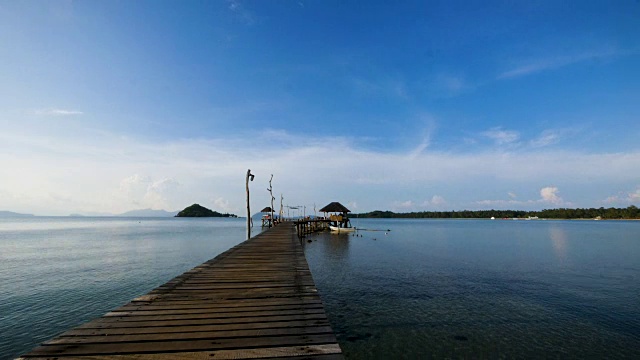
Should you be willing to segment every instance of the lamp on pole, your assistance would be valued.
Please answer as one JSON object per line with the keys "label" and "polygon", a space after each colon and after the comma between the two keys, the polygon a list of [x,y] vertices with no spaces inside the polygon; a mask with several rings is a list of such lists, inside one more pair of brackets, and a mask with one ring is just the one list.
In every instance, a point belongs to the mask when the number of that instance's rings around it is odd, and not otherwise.
{"label": "lamp on pole", "polygon": [[247,170],[246,179],[246,187],[247,209],[247,240],[251,238],[251,228],[252,222],[250,210],[250,198],[249,185],[249,181],[253,181],[254,179],[254,175],[252,174],[250,169]]}

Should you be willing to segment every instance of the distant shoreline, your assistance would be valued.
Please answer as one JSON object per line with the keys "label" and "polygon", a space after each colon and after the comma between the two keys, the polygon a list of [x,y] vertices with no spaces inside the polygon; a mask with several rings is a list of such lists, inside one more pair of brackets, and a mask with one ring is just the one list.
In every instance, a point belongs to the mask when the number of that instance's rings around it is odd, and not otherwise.
{"label": "distant shoreline", "polygon": [[366,213],[352,214],[350,218],[410,218],[463,219],[502,219],[533,220],[541,219],[588,220],[640,220],[640,209],[634,205],[624,208],[582,208],[570,209],[566,208],[548,209],[537,211],[511,210],[473,210],[451,211],[430,211],[399,213],[378,210]]}

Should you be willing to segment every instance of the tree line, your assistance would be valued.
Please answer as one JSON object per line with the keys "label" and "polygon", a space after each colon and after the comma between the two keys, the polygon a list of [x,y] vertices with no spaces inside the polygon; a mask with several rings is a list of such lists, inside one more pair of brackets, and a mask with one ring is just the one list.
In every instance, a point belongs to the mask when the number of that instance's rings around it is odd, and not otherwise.
{"label": "tree line", "polygon": [[382,211],[378,210],[366,213],[356,214],[352,214],[351,217],[356,218],[456,218],[460,219],[469,218],[519,218],[536,217],[550,219],[593,219],[597,218],[606,219],[640,219],[640,209],[633,205],[626,208],[579,208],[573,209],[569,208],[547,209],[539,211],[507,210],[473,210],[451,211],[429,211],[402,213],[397,213],[389,211]]}

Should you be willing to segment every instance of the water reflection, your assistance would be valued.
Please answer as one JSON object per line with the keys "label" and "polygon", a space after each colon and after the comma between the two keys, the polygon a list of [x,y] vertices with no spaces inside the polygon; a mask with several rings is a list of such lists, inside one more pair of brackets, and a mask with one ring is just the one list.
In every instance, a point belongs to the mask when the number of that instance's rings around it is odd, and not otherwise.
{"label": "water reflection", "polygon": [[565,230],[559,227],[549,227],[549,235],[551,239],[554,252],[556,256],[560,261],[564,262],[566,258],[567,248],[567,236]]}
{"label": "water reflection", "polygon": [[[315,235],[309,236],[308,239],[312,241],[314,246],[317,245],[321,247],[323,254],[328,258],[343,261],[349,258],[350,234],[339,233],[322,232]],[[312,246],[311,244],[306,244],[306,246]]]}

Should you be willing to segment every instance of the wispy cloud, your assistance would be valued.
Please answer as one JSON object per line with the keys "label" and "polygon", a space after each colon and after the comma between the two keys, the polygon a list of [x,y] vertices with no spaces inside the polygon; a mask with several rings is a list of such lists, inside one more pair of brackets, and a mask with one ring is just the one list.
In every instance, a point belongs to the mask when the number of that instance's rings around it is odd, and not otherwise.
{"label": "wispy cloud", "polygon": [[228,0],[228,9],[234,13],[245,25],[253,25],[255,22],[255,16],[251,12],[247,10],[242,3],[238,0]]}
{"label": "wispy cloud", "polygon": [[581,62],[607,58],[623,54],[625,53],[614,49],[602,49],[604,50],[586,52],[570,55],[540,58],[533,60],[523,61],[521,65],[512,68],[502,73],[498,76],[498,79],[505,79],[521,77],[544,71],[556,69]]}
{"label": "wispy cloud", "polygon": [[440,74],[436,76],[434,82],[433,91],[438,93],[438,95],[448,97],[453,97],[459,95],[464,92],[473,88],[473,87],[467,80],[463,75]]}
{"label": "wispy cloud", "polygon": [[410,152],[409,156],[412,158],[419,156],[429,147],[431,143],[431,139],[436,127],[436,121],[434,117],[429,114],[425,113],[419,117],[420,126],[423,126],[421,140],[419,144]]}
{"label": "wispy cloud", "polygon": [[489,130],[482,132],[481,135],[490,139],[494,141],[498,145],[512,144],[519,140],[520,136],[519,132],[510,130],[504,130],[500,127],[496,127]]}
{"label": "wispy cloud", "polygon": [[543,147],[551,145],[557,143],[561,137],[557,131],[549,130],[545,130],[536,138],[530,141],[529,144],[533,147]]}
{"label": "wispy cloud", "polygon": [[479,85],[475,84],[472,84],[463,74],[446,72],[440,72],[427,77],[416,83],[416,87],[420,89],[433,98],[452,98],[474,89]]}
{"label": "wispy cloud", "polygon": [[361,96],[373,96],[386,97],[394,99],[408,99],[409,97],[406,83],[400,79],[388,78],[381,78],[371,79],[360,77],[350,77],[346,79],[353,89],[356,95]]}
{"label": "wispy cloud", "polygon": [[81,111],[75,110],[71,110],[55,108],[48,108],[46,109],[41,109],[35,110],[34,109],[33,114],[40,116],[67,116],[81,115],[85,114]]}

